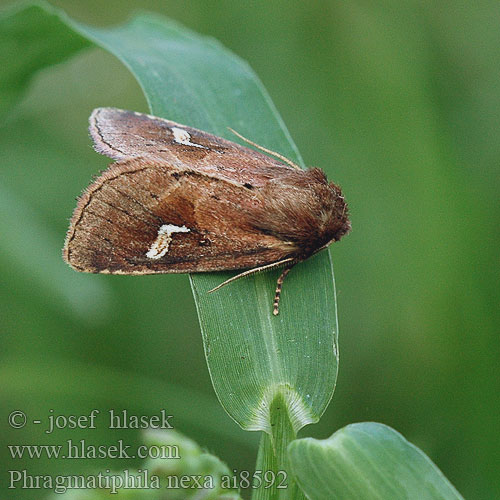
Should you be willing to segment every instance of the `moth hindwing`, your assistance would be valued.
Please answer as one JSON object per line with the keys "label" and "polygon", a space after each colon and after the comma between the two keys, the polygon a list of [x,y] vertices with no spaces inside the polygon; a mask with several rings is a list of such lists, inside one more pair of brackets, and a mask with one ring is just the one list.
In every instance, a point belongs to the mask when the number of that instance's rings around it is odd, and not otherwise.
{"label": "moth hindwing", "polygon": [[282,265],[286,269],[278,281],[274,310],[277,315],[282,282],[290,267],[337,240],[350,230],[346,204],[339,187],[327,181],[325,174],[318,168],[303,170],[276,153],[281,160],[205,132],[154,116],[111,108],[97,108],[90,117],[90,133],[97,151],[115,160],[83,193],[74,212],[63,251],[65,260],[77,271],[100,273],[125,274],[180,273],[247,269],[241,276]]}

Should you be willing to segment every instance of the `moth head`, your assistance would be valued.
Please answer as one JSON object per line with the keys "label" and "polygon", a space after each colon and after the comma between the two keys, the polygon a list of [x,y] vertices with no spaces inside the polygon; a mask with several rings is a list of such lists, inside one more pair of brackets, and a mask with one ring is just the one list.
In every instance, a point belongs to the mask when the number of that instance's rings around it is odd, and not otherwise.
{"label": "moth head", "polygon": [[309,187],[310,194],[307,196],[308,202],[311,231],[309,239],[305,240],[303,245],[306,253],[309,255],[316,252],[334,242],[339,240],[350,231],[351,227],[348,215],[348,208],[340,187],[332,182],[329,183],[324,172],[318,168],[312,168],[307,171],[311,180]]}

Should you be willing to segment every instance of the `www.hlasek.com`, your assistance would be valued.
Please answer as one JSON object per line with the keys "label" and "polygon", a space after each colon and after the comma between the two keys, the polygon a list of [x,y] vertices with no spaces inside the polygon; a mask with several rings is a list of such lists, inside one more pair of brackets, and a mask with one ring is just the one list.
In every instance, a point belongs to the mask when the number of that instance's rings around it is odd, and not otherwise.
{"label": "www.hlasek.com", "polygon": [[267,489],[274,486],[278,489],[287,489],[287,476],[285,471],[262,471],[258,470],[254,472],[233,470],[233,475],[223,475],[217,478],[211,475],[189,475],[160,477],[146,469],[139,469],[132,472],[125,469],[120,473],[112,473],[108,468],[104,472],[100,472],[94,475],[31,475],[25,470],[9,470],[9,489],[37,489],[51,490],[57,494],[62,494],[71,489],[101,489],[108,490],[110,494],[115,494],[124,489],[144,490],[151,489],[187,489],[210,490],[217,488],[224,490],[233,490],[263,487]]}
{"label": "www.hlasek.com", "polygon": [[54,459],[134,459],[138,458],[143,459],[181,459],[178,445],[145,445],[133,446],[124,443],[122,439],[117,440],[115,444],[97,445],[89,444],[83,439],[78,440],[68,439],[63,444],[43,445],[7,445],[11,459],[39,459],[43,458]]}

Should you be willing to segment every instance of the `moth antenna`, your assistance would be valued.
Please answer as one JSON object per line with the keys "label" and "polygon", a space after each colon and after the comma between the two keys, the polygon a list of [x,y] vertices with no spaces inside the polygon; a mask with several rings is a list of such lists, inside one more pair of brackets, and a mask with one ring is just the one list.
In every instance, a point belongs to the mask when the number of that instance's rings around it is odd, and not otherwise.
{"label": "moth antenna", "polygon": [[245,271],[235,276],[230,278],[207,292],[210,293],[215,292],[224,286],[232,282],[240,279],[244,277],[262,272],[280,267],[287,264],[291,263],[295,263],[293,258],[289,258],[273,263],[255,268]]}
{"label": "moth antenna", "polygon": [[282,286],[285,278],[288,274],[293,266],[293,264],[286,267],[278,278],[277,283],[273,305],[273,313],[275,316],[279,314],[279,307],[280,297],[282,289]]}
{"label": "moth antenna", "polygon": [[243,136],[230,127],[226,127],[234,134],[244,141],[265,152],[270,154],[280,159],[287,164],[295,169],[302,170],[300,167],[284,156],[279,153],[275,152],[260,145],[259,145]]}

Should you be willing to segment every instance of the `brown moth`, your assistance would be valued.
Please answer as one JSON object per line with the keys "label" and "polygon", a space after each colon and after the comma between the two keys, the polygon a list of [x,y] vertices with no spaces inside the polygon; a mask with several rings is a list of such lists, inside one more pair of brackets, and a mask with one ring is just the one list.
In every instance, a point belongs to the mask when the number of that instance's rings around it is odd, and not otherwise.
{"label": "brown moth", "polygon": [[249,269],[223,283],[219,287],[237,278],[283,265],[284,269],[278,281],[274,303],[273,313],[277,315],[282,282],[292,266],[338,240],[351,229],[346,204],[339,187],[327,181],[325,174],[318,168],[303,170],[282,156],[255,144],[236,133],[242,139],[278,159],[202,131],[154,116],[112,108],[97,108],[90,117],[90,132],[96,151],[115,160],[83,193],[73,214],[63,250],[64,259],[77,271],[118,274],[187,273]]}

